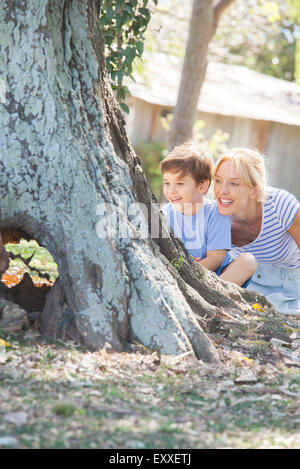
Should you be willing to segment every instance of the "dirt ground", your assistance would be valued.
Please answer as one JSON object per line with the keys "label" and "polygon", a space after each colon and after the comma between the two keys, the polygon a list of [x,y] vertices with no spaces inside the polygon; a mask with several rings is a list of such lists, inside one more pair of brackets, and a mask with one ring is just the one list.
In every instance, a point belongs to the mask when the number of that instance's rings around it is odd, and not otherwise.
{"label": "dirt ground", "polygon": [[263,312],[255,309],[252,318],[229,318],[211,334],[223,360],[218,364],[205,363],[189,354],[178,356],[162,356],[136,343],[128,344],[126,352],[116,353],[109,348],[96,352],[88,352],[72,342],[50,341],[40,336],[39,332],[30,329],[20,335],[0,333],[0,448],[134,448],[138,449],[157,448],[215,449],[228,448],[254,449],[300,448],[300,358],[295,337],[299,331],[299,321],[289,317],[264,317]]}

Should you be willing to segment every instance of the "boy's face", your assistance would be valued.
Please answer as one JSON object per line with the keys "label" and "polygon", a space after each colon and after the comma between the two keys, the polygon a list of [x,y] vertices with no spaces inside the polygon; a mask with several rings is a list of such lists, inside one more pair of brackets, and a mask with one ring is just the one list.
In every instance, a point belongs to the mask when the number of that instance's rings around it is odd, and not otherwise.
{"label": "boy's face", "polygon": [[198,185],[191,175],[180,176],[180,173],[165,172],[163,175],[163,192],[168,201],[172,203],[174,210],[179,210],[185,213],[189,212],[196,213],[196,204],[203,204],[203,197],[209,189],[209,180],[199,184]]}

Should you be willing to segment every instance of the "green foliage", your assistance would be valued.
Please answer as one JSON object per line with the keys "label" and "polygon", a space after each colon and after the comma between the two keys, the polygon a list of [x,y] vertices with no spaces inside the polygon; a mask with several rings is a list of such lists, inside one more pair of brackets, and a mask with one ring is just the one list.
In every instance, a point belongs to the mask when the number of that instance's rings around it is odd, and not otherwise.
{"label": "green foliage", "polygon": [[[214,62],[221,62],[233,65],[242,65],[259,72],[283,79],[293,81],[297,72],[295,72],[298,51],[300,47],[299,30],[299,22],[295,16],[291,16],[290,6],[293,6],[292,12],[300,13],[299,0],[235,0],[222,16],[215,34],[210,44],[208,54],[208,60]],[[151,21],[151,26],[146,33],[147,39],[144,47],[148,52],[148,41],[150,40],[153,53],[160,52],[178,56],[183,58],[185,45],[187,40],[188,24],[191,12],[192,0],[186,0],[183,10],[180,0],[160,0],[158,8]]]}
{"label": "green foliage", "polygon": [[297,23],[298,29],[298,35],[296,40],[295,61],[295,69],[294,73],[296,82],[300,85],[300,0],[287,0],[288,6],[289,6],[289,10],[288,10],[290,18]]}
{"label": "green foliage", "polygon": [[[9,243],[5,245],[5,249],[18,257],[10,260],[10,264],[7,273],[12,275],[14,272],[14,268],[22,267],[30,276],[37,276],[45,274],[48,274],[49,279],[53,282],[58,278],[58,267],[52,256],[46,248],[39,246],[35,240],[28,241],[23,239],[17,244]],[[31,257],[33,257],[27,266],[25,262]]]}
{"label": "green foliage", "polygon": [[76,409],[75,405],[65,402],[67,403],[59,403],[55,405],[52,409],[52,412],[56,415],[63,417],[69,417],[74,414],[74,413]]}
{"label": "green foliage", "polygon": [[215,55],[220,55],[222,62],[235,65],[244,65],[259,72],[290,81],[294,81],[294,69],[297,26],[288,14],[286,0],[274,0],[270,1],[260,0],[255,0],[248,2],[237,0],[227,14],[223,16],[216,35],[212,44]]}
{"label": "green foliage", "polygon": [[171,262],[172,266],[176,269],[180,269],[180,268],[183,264],[183,259],[181,255],[178,259],[176,258],[172,259]]}
{"label": "green foliage", "polygon": [[203,120],[197,120],[194,125],[193,132],[193,138],[199,145],[202,149],[207,151],[216,159],[223,153],[228,150],[227,143],[230,137],[228,133],[224,132],[220,129],[218,129],[207,139],[202,131],[206,124]]}
{"label": "green foliage", "polygon": [[297,40],[296,46],[295,57],[295,79],[297,84],[300,85],[300,36]]}
{"label": "green foliage", "polygon": [[[208,151],[214,158],[218,158],[221,154],[228,150],[227,143],[230,137],[228,133],[222,131],[221,129],[217,129],[208,139],[202,131],[206,125],[205,121],[201,120],[197,120],[193,127],[193,140],[204,150]],[[168,112],[167,116],[161,117],[160,121],[163,128],[168,132],[170,129],[172,118],[172,114]]]}
{"label": "green foliage", "polygon": [[147,178],[151,184],[152,190],[157,199],[160,201],[162,197],[162,182],[161,173],[159,168],[159,164],[166,155],[166,144],[163,142],[151,142],[141,141],[135,148],[136,153],[141,157],[142,165],[144,171]]}
{"label": "green foliage", "polygon": [[[141,158],[142,166],[146,176],[151,185],[152,191],[160,203],[162,202],[163,192],[162,176],[159,167],[160,163],[167,154],[166,143],[154,141],[149,142],[145,141],[140,141],[135,147],[135,151]],[[206,137],[202,131],[206,124],[204,121],[199,120],[194,124],[193,133],[193,140],[204,150],[208,151],[215,160],[228,149],[227,143],[229,139],[229,134],[218,129],[210,136]],[[168,114],[167,116],[161,118],[161,124],[164,129],[168,131],[171,123],[172,115]]]}
{"label": "green foliage", "polygon": [[[104,51],[107,70],[111,77],[113,88],[122,108],[126,112],[130,112],[127,106],[124,102],[128,88],[122,84],[125,76],[132,77],[133,68],[133,63],[136,58],[141,58],[144,50],[144,35],[151,16],[151,11],[148,7],[149,0],[103,0],[101,4],[100,22],[104,41]],[[156,5],[158,0],[150,0]]]}

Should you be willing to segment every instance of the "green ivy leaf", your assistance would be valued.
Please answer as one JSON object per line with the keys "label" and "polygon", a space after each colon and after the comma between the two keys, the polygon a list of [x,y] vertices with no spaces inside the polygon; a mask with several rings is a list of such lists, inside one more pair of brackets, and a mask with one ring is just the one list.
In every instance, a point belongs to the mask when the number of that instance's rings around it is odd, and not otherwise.
{"label": "green ivy leaf", "polygon": [[123,109],[123,111],[129,114],[129,108],[124,102],[120,102],[122,103],[119,103],[121,108]]}
{"label": "green ivy leaf", "polygon": [[144,43],[142,41],[138,41],[136,44],[136,47],[139,55],[141,56],[143,54],[144,48]]}
{"label": "green ivy leaf", "polygon": [[129,111],[128,106],[123,102],[127,92],[127,88],[122,86],[123,80],[126,75],[132,78],[132,66],[136,57],[141,57],[144,51],[144,34],[151,16],[151,12],[148,6],[151,2],[157,5],[157,0],[126,0],[104,0],[101,2],[100,23],[102,30],[104,45],[104,51],[107,70],[111,77],[113,89],[117,90],[117,99],[122,102],[120,104],[125,113]]}
{"label": "green ivy leaf", "polygon": [[114,12],[112,7],[109,7],[106,12],[106,16],[107,22],[111,21],[114,15]]}

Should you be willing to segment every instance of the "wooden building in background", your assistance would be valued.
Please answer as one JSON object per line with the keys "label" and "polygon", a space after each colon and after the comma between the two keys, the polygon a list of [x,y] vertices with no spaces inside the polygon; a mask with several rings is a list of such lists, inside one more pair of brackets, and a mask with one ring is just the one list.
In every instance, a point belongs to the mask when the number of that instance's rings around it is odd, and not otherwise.
{"label": "wooden building in background", "polygon": [[[198,104],[198,119],[205,121],[204,134],[209,138],[218,128],[230,135],[228,143],[229,147],[241,146],[259,149],[266,155],[270,185],[287,189],[300,199],[300,86],[253,71],[245,67],[228,65],[219,63],[209,63]],[[177,99],[177,93],[180,77],[180,67],[176,58],[157,53],[154,60],[146,62],[144,74],[138,77],[135,83],[130,81],[127,85],[131,93],[128,102],[130,113],[126,118],[128,135],[134,145],[141,141],[166,141],[167,137],[166,131],[161,124],[161,117],[172,111]]]}

